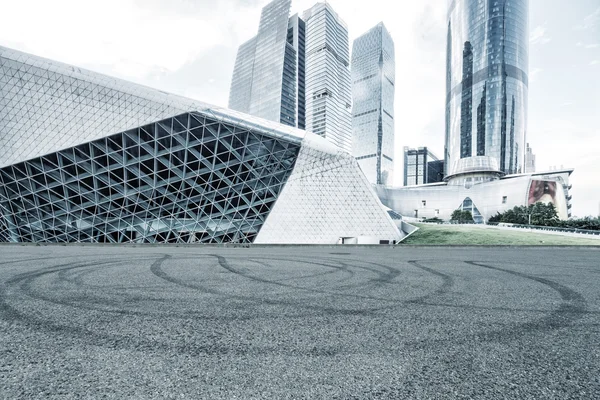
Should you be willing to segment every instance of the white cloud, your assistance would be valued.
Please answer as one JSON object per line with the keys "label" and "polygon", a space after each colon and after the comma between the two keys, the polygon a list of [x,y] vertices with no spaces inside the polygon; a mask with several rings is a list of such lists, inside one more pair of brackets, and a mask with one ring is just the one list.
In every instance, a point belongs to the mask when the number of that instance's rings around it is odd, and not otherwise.
{"label": "white cloud", "polygon": [[597,43],[585,44],[581,42],[577,42],[576,45],[577,47],[581,47],[587,49],[592,49],[600,47],[600,43]]}
{"label": "white cloud", "polygon": [[575,30],[590,30],[598,26],[600,26],[600,6],[599,8],[589,15],[585,17],[582,23],[574,27]]}
{"label": "white cloud", "polygon": [[529,75],[529,80],[530,82],[534,82],[536,81],[538,76],[544,70],[541,68],[537,68],[537,67],[530,70]]}
{"label": "white cloud", "polygon": [[589,65],[600,65],[600,60],[594,60],[592,61],[591,61]]}
{"label": "white cloud", "polygon": [[39,55],[82,66],[104,66],[118,75],[141,79],[153,75],[175,71],[198,57],[212,47],[231,42],[231,37],[234,33],[222,28],[226,26],[236,26],[232,22],[234,11],[238,11],[232,2],[215,2],[211,11],[213,18],[208,19],[205,13],[176,14],[167,12],[163,8],[145,6],[133,0],[106,0],[99,2],[72,0],[37,1],[33,0],[21,0],[3,4],[3,15],[27,15],[27,19],[5,18],[0,26],[0,42]]}
{"label": "white cloud", "polygon": [[530,42],[532,45],[541,44],[546,44],[550,42],[551,38],[547,37],[546,33],[546,29],[545,25],[540,25],[533,29],[530,34]]}

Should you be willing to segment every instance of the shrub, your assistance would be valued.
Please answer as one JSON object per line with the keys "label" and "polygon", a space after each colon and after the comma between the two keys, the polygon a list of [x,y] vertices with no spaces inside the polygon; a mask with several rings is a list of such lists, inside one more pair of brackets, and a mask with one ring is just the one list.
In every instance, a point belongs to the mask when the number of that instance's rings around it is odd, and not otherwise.
{"label": "shrub", "polygon": [[471,212],[469,211],[463,211],[458,209],[453,212],[453,213],[451,217],[451,222],[464,224],[467,223],[474,223],[474,220]]}

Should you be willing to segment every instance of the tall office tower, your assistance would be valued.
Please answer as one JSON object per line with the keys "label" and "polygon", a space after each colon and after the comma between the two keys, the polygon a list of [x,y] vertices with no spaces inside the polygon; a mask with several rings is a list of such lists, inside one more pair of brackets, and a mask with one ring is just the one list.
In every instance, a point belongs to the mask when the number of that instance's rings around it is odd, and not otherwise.
{"label": "tall office tower", "polygon": [[527,173],[535,173],[536,171],[536,157],[532,149],[529,144],[528,142],[527,145],[525,157],[525,165],[524,172]]}
{"label": "tall office tower", "polygon": [[363,171],[371,183],[381,185],[391,185],[393,181],[394,157],[394,104],[395,82],[395,54],[393,41],[383,22],[379,24],[354,41],[352,55],[353,109],[353,154],[358,161]]}
{"label": "tall office tower", "polygon": [[480,169],[499,169],[501,173],[510,174],[524,172],[524,163],[527,122],[528,78],[528,0],[449,0],[447,46],[446,142],[445,146],[446,176],[451,176],[474,170],[474,165],[479,165]]}
{"label": "tall office tower", "polygon": [[444,160],[435,160],[428,161],[427,166],[427,173],[426,182],[427,184],[443,182],[444,174]]}
{"label": "tall office tower", "polygon": [[440,176],[443,170],[443,162],[440,162],[436,156],[426,147],[411,149],[404,146],[404,186],[412,186],[439,182],[441,181]]}
{"label": "tall office tower", "polygon": [[263,118],[303,129],[305,125],[304,73],[305,41],[304,35],[305,27],[304,21],[296,15],[290,18],[291,0],[274,0],[263,8],[257,36],[242,44],[238,51],[233,74],[229,100],[229,108]]}
{"label": "tall office tower", "polygon": [[[306,45],[305,22],[296,14],[289,19],[286,53],[286,66],[291,65],[295,59],[295,68],[297,72],[297,80],[289,79],[283,82],[289,84],[290,88],[286,93],[292,93],[291,86],[292,82],[297,82],[297,96],[290,96],[294,100],[297,106],[290,111],[296,114],[296,126],[300,129],[305,129],[306,125],[306,99],[305,88],[306,72],[305,67],[306,63],[305,48]],[[292,55],[295,50],[297,56],[293,59]]]}
{"label": "tall office tower", "polygon": [[303,18],[306,24],[306,129],[326,138],[331,142],[349,153],[352,153],[352,128],[351,75],[349,65],[349,45],[348,30],[346,25],[328,3],[318,3],[304,13]]}

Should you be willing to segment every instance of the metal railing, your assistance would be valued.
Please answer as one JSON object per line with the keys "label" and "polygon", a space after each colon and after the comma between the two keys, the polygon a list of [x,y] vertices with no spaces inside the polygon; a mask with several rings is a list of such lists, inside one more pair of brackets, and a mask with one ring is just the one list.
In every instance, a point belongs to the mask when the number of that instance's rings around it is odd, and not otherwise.
{"label": "metal railing", "polygon": [[567,228],[547,226],[525,225],[520,224],[500,223],[491,222],[486,225],[495,226],[501,226],[514,228],[527,229],[547,231],[564,232],[569,233],[573,233],[584,234],[589,235],[600,236],[600,230],[590,230],[574,228]]}

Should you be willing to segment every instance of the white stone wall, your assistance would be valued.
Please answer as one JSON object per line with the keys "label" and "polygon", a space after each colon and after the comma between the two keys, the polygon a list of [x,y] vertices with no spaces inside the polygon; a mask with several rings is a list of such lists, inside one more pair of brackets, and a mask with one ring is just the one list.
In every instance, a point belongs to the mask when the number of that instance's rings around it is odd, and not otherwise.
{"label": "white stone wall", "polygon": [[353,157],[349,154],[330,144],[325,140],[312,134],[307,133],[294,170],[254,243],[291,244],[337,244],[340,238],[358,238],[358,243],[373,243],[375,238],[381,240],[397,241],[401,239],[401,234],[381,203]]}

